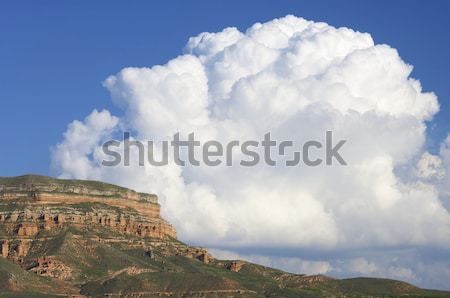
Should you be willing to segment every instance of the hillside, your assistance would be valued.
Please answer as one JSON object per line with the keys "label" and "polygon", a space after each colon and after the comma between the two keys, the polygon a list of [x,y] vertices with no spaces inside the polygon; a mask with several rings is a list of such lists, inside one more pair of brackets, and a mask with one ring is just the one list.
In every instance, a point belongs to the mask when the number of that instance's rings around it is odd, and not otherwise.
{"label": "hillside", "polygon": [[382,279],[360,278],[341,280],[319,275],[314,276],[292,274],[239,260],[216,260],[205,248],[192,247],[177,240],[175,230],[167,221],[160,217],[160,208],[155,195],[143,194],[124,188],[100,182],[56,179],[38,176],[23,176],[12,178],[0,178],[0,297],[202,297],[418,297],[450,297],[450,292],[424,290],[400,281]]}

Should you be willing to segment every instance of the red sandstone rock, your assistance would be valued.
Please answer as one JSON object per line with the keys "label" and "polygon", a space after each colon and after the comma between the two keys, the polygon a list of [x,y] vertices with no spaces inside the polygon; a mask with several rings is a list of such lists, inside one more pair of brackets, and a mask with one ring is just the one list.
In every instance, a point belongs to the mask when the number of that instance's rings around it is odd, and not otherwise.
{"label": "red sandstone rock", "polygon": [[9,242],[8,240],[4,240],[2,243],[1,248],[2,253],[2,257],[7,258],[9,254]]}

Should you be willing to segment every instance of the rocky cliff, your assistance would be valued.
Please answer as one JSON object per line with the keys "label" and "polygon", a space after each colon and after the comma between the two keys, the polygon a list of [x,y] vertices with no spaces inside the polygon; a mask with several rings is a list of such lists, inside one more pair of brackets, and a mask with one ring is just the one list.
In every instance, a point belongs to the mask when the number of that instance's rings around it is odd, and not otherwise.
{"label": "rocky cliff", "polygon": [[144,237],[163,239],[167,237],[176,238],[176,231],[169,223],[160,217],[160,208],[156,195],[138,193],[134,191],[105,183],[86,181],[60,180],[37,176],[21,176],[23,177],[5,178],[0,178],[0,222],[3,232],[0,236],[2,256],[14,259],[26,256],[31,243],[40,231],[62,228],[68,226],[75,226],[79,228],[85,228],[92,225],[108,227],[111,231]]}
{"label": "rocky cliff", "polygon": [[[40,241],[47,241],[48,237],[43,238],[38,234],[47,230],[51,234],[69,227],[74,227],[80,230],[105,228],[110,234],[96,240],[104,243],[113,242],[128,242],[124,235],[134,236],[148,240],[159,246],[163,245],[169,239],[176,239],[176,232],[173,226],[160,217],[160,206],[156,195],[140,193],[113,185],[99,182],[72,180],[60,180],[37,176],[23,176],[11,178],[0,178],[0,217],[1,231],[0,235],[1,255],[5,258],[20,262],[27,256],[32,245]],[[177,253],[207,262],[211,258],[205,249],[181,247]],[[44,262],[49,263],[50,258],[35,259],[39,265]],[[144,247],[144,241],[140,245]]]}

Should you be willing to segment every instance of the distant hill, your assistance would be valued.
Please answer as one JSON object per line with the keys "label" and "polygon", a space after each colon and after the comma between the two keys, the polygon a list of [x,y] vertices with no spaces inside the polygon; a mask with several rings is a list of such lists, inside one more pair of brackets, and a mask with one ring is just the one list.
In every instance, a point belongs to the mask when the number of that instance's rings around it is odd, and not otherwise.
{"label": "distant hill", "polygon": [[175,229],[161,217],[156,195],[143,194],[118,186],[95,181],[61,180],[46,177],[30,175],[10,178],[0,178],[0,297],[450,297],[450,292],[424,290],[400,281],[370,278],[338,279],[320,275],[303,275],[293,274],[239,260],[216,260],[205,248],[192,247],[177,240]]}

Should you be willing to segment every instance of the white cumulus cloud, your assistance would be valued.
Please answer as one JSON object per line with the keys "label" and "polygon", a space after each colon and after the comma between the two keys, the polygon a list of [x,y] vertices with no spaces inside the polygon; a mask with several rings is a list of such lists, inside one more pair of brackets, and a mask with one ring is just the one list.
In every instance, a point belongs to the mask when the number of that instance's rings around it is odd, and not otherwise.
{"label": "white cumulus cloud", "polygon": [[[440,157],[425,152],[426,126],[440,108],[434,93],[423,92],[419,81],[410,77],[412,66],[403,61],[396,50],[388,45],[375,44],[370,34],[290,16],[265,23],[257,23],[242,33],[237,28],[227,28],[217,33],[202,33],[189,39],[183,54],[162,65],[124,69],[106,79],[103,85],[110,91],[113,102],[124,111],[122,117],[113,116],[107,111],[95,111],[82,122],[76,121],[70,125],[61,142],[54,147],[52,159],[56,171],[63,177],[99,179],[159,195],[164,216],[174,223],[182,240],[223,250],[236,251],[244,248],[264,251],[266,257],[289,252],[289,256],[274,263],[263,259],[263,263],[292,268],[288,263],[308,272],[325,273],[331,271],[385,272],[396,271],[395,265],[377,266],[378,257],[368,262],[361,252],[369,251],[380,256],[387,250],[424,248],[450,250],[450,216],[445,202],[448,198],[448,186],[435,184],[435,180],[449,180],[445,170],[450,164],[450,141],[442,145]],[[179,131],[183,139],[192,131],[200,141],[215,139],[225,143],[230,140],[262,139],[265,133],[270,131],[274,140],[293,140],[297,145],[309,140],[324,140],[326,130],[333,131],[334,138],[347,140],[341,153],[348,165],[308,167],[302,164],[296,167],[270,166],[240,167],[176,166],[172,161],[167,167],[140,167],[135,163],[128,167],[102,167],[102,143],[121,130],[132,131],[138,140],[163,140]],[[398,275],[415,282],[423,281],[416,275],[427,270],[413,272],[403,263]],[[338,267],[339,258],[351,265]],[[350,259],[343,251],[356,253]],[[298,263],[290,258],[298,258],[302,261]]]}

